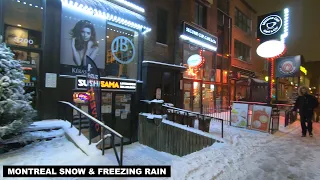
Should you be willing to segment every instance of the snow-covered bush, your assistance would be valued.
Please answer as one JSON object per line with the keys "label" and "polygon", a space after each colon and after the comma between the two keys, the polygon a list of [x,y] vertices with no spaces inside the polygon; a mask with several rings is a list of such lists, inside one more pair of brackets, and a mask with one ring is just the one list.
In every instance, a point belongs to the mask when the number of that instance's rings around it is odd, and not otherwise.
{"label": "snow-covered bush", "polygon": [[3,139],[4,136],[14,134],[18,132],[23,128],[27,126],[31,123],[33,119],[36,115],[36,111],[32,108],[31,104],[31,94],[25,94],[24,87],[24,78],[23,70],[19,62],[13,59],[14,54],[11,51],[5,44],[0,42],[0,139]]}

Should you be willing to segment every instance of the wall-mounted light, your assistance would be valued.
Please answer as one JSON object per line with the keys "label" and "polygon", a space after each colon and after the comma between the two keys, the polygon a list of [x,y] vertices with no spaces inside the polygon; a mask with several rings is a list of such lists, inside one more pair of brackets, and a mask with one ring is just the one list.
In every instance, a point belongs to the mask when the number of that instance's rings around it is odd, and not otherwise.
{"label": "wall-mounted light", "polygon": [[115,0],[118,2],[127,6],[131,7],[131,8],[143,13],[145,12],[144,8],[143,8],[132,3],[125,0]]}
{"label": "wall-mounted light", "polygon": [[62,4],[63,5],[67,7],[81,12],[82,13],[86,13],[89,15],[91,15],[117,23],[134,29],[141,30],[143,34],[144,34],[151,31],[151,28],[133,22],[114,15],[109,13],[100,11],[101,10],[93,9],[93,8],[86,5],[75,3],[73,1],[69,0],[61,0]]}
{"label": "wall-mounted light", "polygon": [[18,27],[21,27],[21,24],[17,24]]}

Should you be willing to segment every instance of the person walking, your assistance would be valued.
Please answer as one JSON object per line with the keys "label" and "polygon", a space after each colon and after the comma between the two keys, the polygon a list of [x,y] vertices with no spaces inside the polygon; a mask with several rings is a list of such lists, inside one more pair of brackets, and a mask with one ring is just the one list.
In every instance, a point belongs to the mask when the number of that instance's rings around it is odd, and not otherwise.
{"label": "person walking", "polygon": [[[311,138],[313,136],[312,129],[312,122],[314,109],[318,107],[319,104],[317,99],[313,96],[309,94],[308,93],[308,88],[304,86],[301,86],[298,90],[299,97],[297,99],[294,106],[293,110],[293,114],[296,115],[297,108],[298,110],[299,108],[300,119],[302,131],[302,137],[305,137],[308,129],[308,131]],[[306,123],[308,124],[306,127]]]}

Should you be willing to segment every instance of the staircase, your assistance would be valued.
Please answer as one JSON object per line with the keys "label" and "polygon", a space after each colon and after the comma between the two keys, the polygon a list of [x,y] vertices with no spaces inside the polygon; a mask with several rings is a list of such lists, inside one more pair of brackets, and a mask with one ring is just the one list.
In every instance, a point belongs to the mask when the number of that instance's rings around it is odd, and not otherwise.
{"label": "staircase", "polygon": [[30,130],[25,131],[19,133],[14,136],[4,140],[0,141],[0,154],[19,149],[27,145],[31,144],[35,142],[44,141],[49,141],[57,137],[61,137],[64,136],[64,132],[62,128],[42,128],[44,129]]}

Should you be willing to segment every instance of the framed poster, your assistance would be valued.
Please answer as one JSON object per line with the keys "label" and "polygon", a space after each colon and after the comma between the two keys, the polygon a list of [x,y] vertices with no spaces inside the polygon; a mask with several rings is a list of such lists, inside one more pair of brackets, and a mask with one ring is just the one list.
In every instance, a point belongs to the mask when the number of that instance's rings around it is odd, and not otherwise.
{"label": "framed poster", "polygon": [[247,127],[248,117],[248,104],[237,103],[233,103],[232,109],[231,112],[231,124],[232,126],[241,127]]}
{"label": "framed poster", "polygon": [[271,118],[272,107],[259,105],[253,105],[252,116],[252,122],[251,127],[252,129],[264,132],[268,132],[269,128],[269,125]]}

